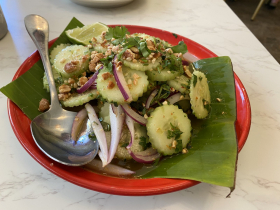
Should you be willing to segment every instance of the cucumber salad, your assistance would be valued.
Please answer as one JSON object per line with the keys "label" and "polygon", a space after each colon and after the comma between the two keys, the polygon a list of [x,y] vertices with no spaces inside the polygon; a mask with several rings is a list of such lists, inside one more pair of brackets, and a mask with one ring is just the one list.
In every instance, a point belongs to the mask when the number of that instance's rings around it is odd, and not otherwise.
{"label": "cucumber salad", "polygon": [[[50,53],[50,58],[53,73],[57,88],[59,100],[64,107],[84,106],[83,110],[79,111],[73,123],[72,138],[76,142],[81,125],[89,118],[93,131],[89,136],[93,140],[98,140],[100,148],[98,154],[104,167],[110,163],[114,157],[123,160],[133,159],[138,162],[148,164],[158,161],[161,157],[188,152],[187,146],[190,140],[192,128],[189,116],[194,115],[197,119],[202,119],[208,116],[210,109],[210,94],[207,79],[204,73],[191,68],[191,62],[182,56],[187,52],[187,45],[182,41],[174,46],[167,42],[156,37],[140,33],[131,34],[124,26],[108,27],[99,23],[66,31],[66,35],[73,44],[61,44],[55,47]],[[48,90],[48,83],[45,75],[43,79],[44,88]],[[92,106],[94,101],[97,106]]]}

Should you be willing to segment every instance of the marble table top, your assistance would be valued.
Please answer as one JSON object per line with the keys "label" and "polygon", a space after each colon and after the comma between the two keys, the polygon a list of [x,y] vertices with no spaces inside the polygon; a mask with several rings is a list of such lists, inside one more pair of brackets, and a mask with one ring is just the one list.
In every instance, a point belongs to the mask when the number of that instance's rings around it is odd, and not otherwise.
{"label": "marble table top", "polygon": [[222,209],[271,210],[280,209],[280,106],[280,66],[265,48],[241,21],[222,0],[148,0],[136,0],[125,6],[117,8],[105,9],[89,8],[77,5],[69,0],[0,0],[0,4],[7,20],[9,32],[0,42],[0,87],[9,83],[20,65],[36,48],[27,33],[23,21],[24,17],[29,14],[39,14],[47,19],[51,28],[50,39],[57,37],[68,22],[74,15],[86,25],[98,21],[108,24],[130,24],[154,27],[174,32],[189,38],[203,45],[218,55],[226,55],[231,57],[235,71],[243,83],[250,98],[252,113],[252,123],[248,140],[239,155],[236,184],[236,188],[230,198],[225,198],[230,189],[203,183],[199,184],[193,187],[172,193],[161,195],[142,197],[132,197],[111,195],[88,190],[70,183],[58,177],[45,169],[30,156],[19,143],[13,132],[9,122],[7,110],[7,98],[0,92],[0,164],[1,168],[0,177],[0,209],[39,209],[97,209],[108,210],[125,209],[182,210]]}

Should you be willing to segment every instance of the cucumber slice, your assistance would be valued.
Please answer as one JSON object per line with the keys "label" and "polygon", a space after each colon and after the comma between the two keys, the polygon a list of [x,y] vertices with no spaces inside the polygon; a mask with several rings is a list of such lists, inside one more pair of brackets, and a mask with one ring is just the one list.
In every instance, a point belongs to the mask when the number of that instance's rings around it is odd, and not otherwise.
{"label": "cucumber slice", "polygon": [[83,93],[79,94],[75,93],[71,95],[71,97],[64,101],[60,101],[63,106],[66,107],[70,107],[79,106],[84,104],[90,101],[91,100],[95,99],[99,94],[97,90],[95,89],[93,90],[88,90]]}
{"label": "cucumber slice", "polygon": [[176,77],[181,75],[181,73],[177,71],[176,72],[174,71],[171,72],[169,69],[163,69],[159,74],[159,72],[155,70],[151,71],[146,71],[146,73],[149,78],[149,80],[154,81],[166,81],[175,79]]}
{"label": "cucumber slice", "polygon": [[167,84],[171,87],[172,87],[176,90],[182,93],[189,93],[189,91],[190,79],[184,75],[181,75],[172,80],[167,81]]}
{"label": "cucumber slice", "polygon": [[99,113],[99,117],[102,118],[103,118],[103,122],[105,122],[109,124],[110,124],[109,108],[110,104],[108,103],[104,103],[104,104],[101,108]]}
{"label": "cucumber slice", "polygon": [[[116,82],[114,76],[111,77],[105,80],[103,79],[102,74],[108,72],[108,68],[103,68],[98,75],[97,80],[97,89],[100,93],[104,99],[105,99],[109,102],[115,102],[119,104],[123,104],[126,103],[121,92],[118,87]],[[133,101],[137,101],[137,99],[143,95],[143,93],[147,91],[147,88],[149,83],[148,78],[145,74],[145,72],[138,71],[129,69],[130,68],[124,67],[123,68],[123,73],[126,81],[129,86],[130,93],[131,93]],[[114,86],[112,89],[108,89],[109,82],[113,82]],[[139,77],[136,84],[133,83],[134,79],[135,81],[135,76]]]}
{"label": "cucumber slice", "polygon": [[134,70],[143,71],[147,71],[152,69],[156,69],[160,64],[162,60],[161,58],[157,58],[155,62],[153,63],[147,63],[147,65],[139,62],[135,63],[131,61],[122,60],[124,61],[122,61],[124,65],[125,66],[126,66]]}
{"label": "cucumber slice", "polygon": [[50,60],[51,64],[53,64],[56,56],[57,54],[68,46],[70,46],[70,44],[61,44],[59,45],[54,48],[53,49],[50,54]]}
{"label": "cucumber slice", "polygon": [[181,132],[184,132],[180,136],[179,140],[182,140],[182,148],[185,148],[190,140],[191,134],[191,123],[186,113],[185,113],[180,109],[176,106],[172,105],[162,105],[164,106],[157,107],[154,112],[152,112],[150,117],[147,120],[147,125],[146,123],[147,131],[148,135],[153,148],[157,149],[158,152],[164,155],[171,155],[176,153],[175,148],[171,147],[174,138],[167,139],[168,130],[172,130],[171,124],[176,127],[178,127]]}
{"label": "cucumber slice", "polygon": [[190,87],[190,97],[191,107],[193,111],[193,113],[198,119],[202,119],[209,115],[210,107],[211,100],[209,88],[205,74],[199,71],[194,71],[192,75]]}
{"label": "cucumber slice", "polygon": [[99,53],[105,53],[107,50],[107,48],[102,47],[101,44],[95,44],[94,49],[96,51]]}
{"label": "cucumber slice", "polygon": [[[130,133],[127,127],[123,127],[123,128],[120,141],[117,148],[115,156],[116,158],[124,160],[124,159],[128,160],[132,159],[126,147],[129,144],[131,137]],[[138,152],[143,151],[143,147],[139,144],[140,142],[140,137],[147,137],[147,132],[145,127],[137,123],[134,123],[135,135],[134,141],[132,145],[131,150],[134,152]],[[106,134],[106,136],[108,148],[110,147],[111,135],[111,133],[109,132],[105,132]]]}
{"label": "cucumber slice", "polygon": [[[89,48],[81,45],[72,45],[65,48],[57,54],[54,60],[54,65],[53,63],[54,70],[64,78],[69,78],[74,76],[78,76],[82,73],[88,69],[90,54]],[[76,70],[70,73],[67,73],[64,69],[65,65],[72,61],[78,61],[78,63],[76,67]]]}

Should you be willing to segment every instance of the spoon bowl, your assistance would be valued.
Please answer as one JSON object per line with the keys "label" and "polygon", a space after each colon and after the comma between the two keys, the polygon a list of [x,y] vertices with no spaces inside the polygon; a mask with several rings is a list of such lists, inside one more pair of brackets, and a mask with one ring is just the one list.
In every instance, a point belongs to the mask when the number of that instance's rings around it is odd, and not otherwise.
{"label": "spoon bowl", "polygon": [[92,130],[89,120],[82,128],[77,141],[74,141],[71,136],[72,125],[77,114],[76,112],[67,111],[61,108],[57,95],[57,92],[52,72],[48,55],[48,45],[49,31],[48,22],[43,17],[31,14],[25,17],[24,21],[27,31],[35,44],[40,54],[48,80],[50,89],[51,105],[49,110],[33,119],[31,123],[31,132],[34,140],[37,145],[47,156],[56,161],[63,164],[73,166],[80,166],[88,163],[95,158],[99,148],[99,145],[97,141],[93,141],[89,138],[89,134],[93,131]]}

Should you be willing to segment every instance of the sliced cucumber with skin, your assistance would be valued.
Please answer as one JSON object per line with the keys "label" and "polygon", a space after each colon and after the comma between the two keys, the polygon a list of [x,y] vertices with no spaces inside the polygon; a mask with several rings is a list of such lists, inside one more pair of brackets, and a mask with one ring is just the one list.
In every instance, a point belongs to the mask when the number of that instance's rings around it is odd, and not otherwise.
{"label": "sliced cucumber with skin", "polygon": [[[126,103],[122,94],[118,87],[115,79],[113,75],[105,80],[103,79],[102,75],[107,72],[108,72],[108,68],[103,68],[98,75],[97,80],[97,89],[100,93],[104,99],[105,99],[109,102],[115,102],[119,104],[123,104]],[[129,69],[130,68],[124,67],[123,68],[123,74],[128,85],[130,93],[131,93],[133,101],[138,101],[136,100],[144,94],[147,90],[148,85],[149,83],[148,78],[145,74],[145,72],[138,71]],[[109,82],[114,84],[114,86],[112,89],[108,89]],[[137,83],[133,83],[136,77],[140,78],[136,79]]]}
{"label": "sliced cucumber with skin", "polygon": [[103,119],[103,121],[109,124],[110,124],[109,108],[109,106],[112,106],[108,103],[104,103],[100,110],[99,115],[99,117]]}
{"label": "sliced cucumber with skin", "polygon": [[95,52],[96,51],[99,53],[105,53],[107,50],[107,48],[101,46],[101,44],[95,44],[93,48]]}
{"label": "sliced cucumber with skin", "polygon": [[189,93],[189,91],[190,79],[184,75],[180,75],[181,76],[177,76],[175,79],[167,81],[167,84],[171,87],[172,87],[176,90],[182,93]]}
{"label": "sliced cucumber with skin", "polygon": [[66,107],[70,107],[79,106],[84,104],[96,98],[99,94],[97,90],[95,89],[93,90],[88,90],[83,93],[79,94],[77,93],[73,93],[69,98],[64,101],[60,101],[63,106]]}
{"label": "sliced cucumber with skin", "polygon": [[50,60],[51,64],[53,64],[55,59],[56,55],[68,46],[70,46],[70,44],[61,44],[59,45],[58,45],[54,48],[53,49],[50,54]]}
{"label": "sliced cucumber with skin", "polygon": [[193,113],[198,119],[202,119],[208,116],[209,113],[211,100],[209,87],[208,84],[205,74],[199,71],[194,71],[192,75],[190,87],[190,99],[191,107],[193,111]]}
{"label": "sliced cucumber with skin", "polygon": [[[54,70],[64,78],[69,78],[74,76],[78,76],[82,73],[87,70],[89,65],[90,53],[89,48],[81,45],[72,45],[65,48],[56,55],[53,66]],[[73,72],[67,73],[64,69],[64,68],[66,64],[71,62],[72,61],[78,61],[78,65],[77,63],[76,68]]]}
{"label": "sliced cucumber with skin", "polygon": [[150,71],[146,71],[146,73],[149,78],[149,80],[154,81],[166,81],[175,79],[176,77],[181,75],[182,74],[178,71],[171,71],[168,69],[164,69],[160,71],[160,73],[156,70]]}
{"label": "sliced cucumber with skin", "polygon": [[137,61],[135,64],[133,61],[128,61],[124,60],[122,61],[124,65],[125,66],[126,66],[134,70],[143,71],[147,71],[152,69],[156,69],[160,64],[162,60],[161,58],[157,58],[155,62],[153,63],[149,63],[145,64]]}
{"label": "sliced cucumber with skin", "polygon": [[171,124],[176,127],[178,127],[181,132],[184,132],[180,136],[179,140],[182,140],[182,148],[185,148],[190,140],[191,134],[191,123],[186,113],[185,113],[175,105],[162,105],[164,106],[157,107],[147,120],[147,124],[146,124],[148,136],[153,148],[157,149],[158,152],[163,155],[171,155],[176,153],[175,148],[171,147],[174,138],[168,139],[168,130],[172,130]]}

